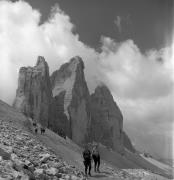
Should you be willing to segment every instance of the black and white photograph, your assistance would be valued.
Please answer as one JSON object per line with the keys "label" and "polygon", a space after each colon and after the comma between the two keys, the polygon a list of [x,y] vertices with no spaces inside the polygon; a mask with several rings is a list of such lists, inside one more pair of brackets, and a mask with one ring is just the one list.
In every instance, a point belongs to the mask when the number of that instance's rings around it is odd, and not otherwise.
{"label": "black and white photograph", "polygon": [[174,0],[0,0],[0,180],[170,180],[174,179]]}

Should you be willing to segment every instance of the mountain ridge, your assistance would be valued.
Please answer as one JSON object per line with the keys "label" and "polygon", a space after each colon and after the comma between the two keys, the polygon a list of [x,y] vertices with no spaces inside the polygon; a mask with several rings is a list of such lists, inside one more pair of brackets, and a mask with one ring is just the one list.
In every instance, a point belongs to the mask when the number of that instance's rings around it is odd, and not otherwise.
{"label": "mountain ridge", "polygon": [[84,69],[85,67],[83,60],[78,56],[71,58],[70,61],[60,66],[60,68],[49,75],[49,67],[43,56],[39,56],[35,67],[22,67],[19,72],[18,88],[16,93],[16,97],[14,101],[14,107],[20,110],[26,115],[30,117],[37,122],[59,134],[62,132],[79,145],[84,145],[85,143],[95,141],[108,146],[121,153],[124,153],[124,149],[125,147],[131,151],[136,152],[129,138],[125,133],[123,129],[123,116],[108,87],[104,84],[96,86],[94,93],[90,94],[87,83],[85,79]]}

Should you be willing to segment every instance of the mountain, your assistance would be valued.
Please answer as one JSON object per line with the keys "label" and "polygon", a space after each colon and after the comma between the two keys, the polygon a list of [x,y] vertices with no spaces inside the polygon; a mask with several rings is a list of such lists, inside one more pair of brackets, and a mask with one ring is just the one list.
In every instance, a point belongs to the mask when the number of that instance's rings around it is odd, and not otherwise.
{"label": "mountain", "polygon": [[107,146],[123,154],[125,148],[133,152],[135,152],[130,140],[123,130],[123,116],[108,87],[104,84],[96,87],[95,92],[90,95],[85,78],[84,71],[85,66],[83,60],[78,56],[71,58],[70,61],[64,64],[57,70],[53,72],[51,76],[49,74],[49,68],[47,63],[43,57],[39,56],[35,67],[22,67],[19,72],[18,85],[14,102],[14,107],[24,113],[27,117],[31,117],[35,122],[40,123],[44,126],[47,127],[58,134],[63,134],[67,136],[79,145],[83,145],[88,142],[97,142]]}
{"label": "mountain", "polygon": [[109,90],[105,85],[100,85],[102,86],[97,86],[94,93],[92,94],[91,95],[91,133],[92,139],[114,149],[120,152],[124,152],[123,143],[123,117],[121,112],[119,108],[115,102]]}
{"label": "mountain", "polygon": [[135,148],[134,147],[131,142],[131,141],[126,133],[123,131],[123,143],[124,147],[128,149],[130,151],[134,153],[136,152]]}
{"label": "mountain", "polygon": [[[60,129],[58,128],[65,129],[66,129],[66,134],[75,142],[79,144],[81,144],[85,143],[88,137],[89,117],[89,110],[88,106],[89,102],[89,97],[90,97],[88,88],[85,80],[84,71],[84,64],[81,58],[77,56],[73,58],[69,61],[69,62],[62,65],[59,70],[55,71],[51,76],[51,85],[54,101],[54,103],[56,106],[54,110],[57,112],[57,117],[59,118],[52,122],[50,122],[50,128],[54,130],[55,131]],[[60,118],[59,114],[63,116],[63,121],[59,120]]]}
{"label": "mountain", "polygon": [[43,57],[39,56],[37,60],[36,66],[32,67],[24,67],[20,68],[18,82],[18,87],[16,93],[16,98],[15,98],[13,106],[17,109],[24,113],[27,116],[31,117],[34,121],[39,122],[44,126],[48,126],[48,122],[51,104],[52,96],[51,85],[49,75],[49,68],[47,63]]}

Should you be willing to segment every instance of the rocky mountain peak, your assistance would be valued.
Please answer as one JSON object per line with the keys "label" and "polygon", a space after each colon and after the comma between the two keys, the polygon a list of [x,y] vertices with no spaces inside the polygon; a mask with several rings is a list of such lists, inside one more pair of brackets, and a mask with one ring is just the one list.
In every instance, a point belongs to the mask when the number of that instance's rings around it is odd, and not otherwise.
{"label": "rocky mountain peak", "polygon": [[42,56],[38,56],[36,66],[45,64],[46,62],[44,57]]}
{"label": "rocky mountain peak", "polygon": [[94,140],[112,148],[118,151],[123,151],[123,139],[122,135],[123,127],[123,117],[121,112],[113,98],[111,93],[106,85],[100,85],[96,87],[95,91],[91,96],[90,104],[91,104],[90,108],[91,116],[91,135]]}
{"label": "rocky mountain peak", "polygon": [[74,65],[72,64],[76,65],[74,64],[79,65],[80,65],[83,70],[84,68],[84,63],[81,57],[77,56],[74,57],[70,59],[70,64]]}
{"label": "rocky mountain peak", "polygon": [[48,125],[48,118],[49,108],[52,96],[50,79],[49,76],[49,68],[47,63],[43,57],[39,56],[37,60],[36,66],[32,67],[22,67],[19,72],[18,84],[18,88],[16,93],[16,97],[14,101],[14,107],[18,109],[22,112],[28,116],[41,123],[44,125]]}
{"label": "rocky mountain peak", "polygon": [[[97,97],[97,98],[102,100],[103,102],[105,99],[105,103],[112,103],[114,106],[119,112],[120,118],[123,119],[122,113],[121,112],[114,99],[111,93],[111,92],[108,87],[104,84],[102,84],[98,85],[95,89],[95,90],[94,94],[90,95],[93,97],[93,96]],[[104,101],[102,104],[104,105]]]}
{"label": "rocky mountain peak", "polygon": [[[63,113],[65,114],[67,118],[61,124],[61,126],[59,123],[59,129],[62,125],[62,127],[68,127],[67,130],[68,128],[67,134],[69,134],[69,137],[73,139],[75,142],[79,143],[83,141],[84,140],[87,133],[87,126],[89,118],[88,117],[87,109],[87,104],[89,100],[89,91],[86,82],[84,74],[84,64],[82,59],[78,56],[71,58],[70,61],[62,65],[59,70],[55,71],[51,76],[51,81],[52,91],[55,103],[57,106],[56,110],[59,114],[59,115]],[[58,123],[61,121],[57,122]]]}
{"label": "rocky mountain peak", "polygon": [[97,94],[103,97],[104,98],[112,98],[113,99],[112,95],[109,89],[105,84],[100,84],[102,85],[98,85],[95,89],[95,94]]}
{"label": "rocky mountain peak", "polygon": [[43,56],[38,56],[36,65],[33,67],[22,67],[19,72],[18,87],[14,104],[15,107],[33,119],[57,133],[65,134],[75,142],[78,144],[83,144],[89,140],[99,142],[105,145],[121,152],[123,151],[124,147],[133,151],[133,148],[130,141],[123,130],[123,116],[112,95],[109,89],[104,83],[97,86],[94,93],[90,95],[85,78],[84,71],[85,66],[81,57],[77,56],[71,58],[68,62],[64,64],[57,70],[52,73],[51,78],[49,75],[49,67]]}
{"label": "rocky mountain peak", "polygon": [[49,68],[47,62],[46,62],[44,57],[40,56],[39,55],[37,59],[36,66],[33,68],[34,72],[35,70],[37,74],[39,70],[40,71],[42,75],[42,76],[46,76],[44,75],[49,76]]}
{"label": "rocky mountain peak", "polygon": [[22,74],[31,74],[29,75],[34,76],[40,74],[43,76],[46,76],[44,75],[48,76],[49,74],[49,68],[47,63],[44,58],[45,57],[39,56],[38,56],[36,64],[34,67],[29,67],[31,66],[25,67],[21,67],[19,71],[20,76]]}

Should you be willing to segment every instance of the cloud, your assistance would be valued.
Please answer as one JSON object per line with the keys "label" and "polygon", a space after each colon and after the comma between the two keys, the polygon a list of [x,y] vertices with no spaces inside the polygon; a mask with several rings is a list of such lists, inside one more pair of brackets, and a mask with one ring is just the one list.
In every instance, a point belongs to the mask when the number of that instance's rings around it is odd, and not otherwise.
{"label": "cloud", "polygon": [[[127,40],[119,43],[108,37],[102,37],[102,52],[100,55],[100,69],[102,72],[103,81],[109,86],[116,101],[123,112],[124,122],[124,127],[135,144],[138,149],[149,151],[153,154],[157,154],[168,159],[172,157],[172,134],[173,130],[172,126],[173,122],[173,96],[174,98],[173,89],[174,78],[173,73],[172,51],[171,47],[166,47],[158,51],[156,50],[150,50],[143,54],[137,46],[132,40]],[[163,144],[163,148],[159,148],[158,144]]]}
{"label": "cloud", "polygon": [[117,27],[120,34],[122,32],[122,28],[121,24],[122,20],[120,16],[117,16],[115,20],[114,19],[114,23]]}
{"label": "cloud", "polygon": [[[15,91],[11,90],[17,88],[17,81],[18,71],[21,66],[33,66],[35,63],[38,55],[43,55],[49,63],[51,73],[54,69],[58,69],[61,64],[69,60],[72,56],[79,55],[84,59],[90,60],[86,63],[86,68],[90,70],[90,66],[94,66],[96,55],[97,54],[94,49],[87,47],[86,45],[79,41],[79,36],[73,33],[74,25],[70,21],[69,16],[64,13],[58,6],[55,7],[48,21],[40,25],[40,19],[41,15],[39,11],[34,9],[27,3],[23,1],[18,1],[14,3],[7,1],[0,1],[0,47],[1,51],[0,58],[0,83],[1,81],[0,90],[0,98],[8,103],[12,103],[15,95]],[[86,76],[89,80],[92,79],[90,74]]]}
{"label": "cloud", "polygon": [[[164,142],[163,136],[167,138],[170,137],[172,118],[172,109],[173,105],[171,100],[173,96],[173,65],[171,59],[171,47],[165,47],[160,50],[150,50],[143,54],[133,40],[129,39],[122,42],[117,42],[109,37],[101,36],[101,53],[97,52],[92,48],[86,45],[79,40],[79,35],[74,32],[74,26],[69,16],[62,11],[57,4],[54,8],[48,20],[40,25],[41,13],[37,10],[33,9],[29,4],[23,1],[18,1],[14,3],[7,1],[0,1],[0,91],[0,99],[1,99],[11,104],[15,96],[15,92],[17,85],[18,71],[21,66],[33,66],[36,62],[37,55],[43,55],[48,62],[51,72],[59,68],[62,63],[66,62],[73,56],[80,55],[85,62],[85,73],[90,91],[92,92],[98,83],[103,82],[109,86],[116,101],[122,110],[124,118],[124,126],[133,141],[140,146],[144,148],[143,143],[146,142],[147,148],[149,145],[151,151],[161,153],[162,149],[153,144],[157,137],[160,138],[159,142]],[[116,20],[121,29],[121,18],[118,16]],[[148,134],[148,136],[143,135]]]}
{"label": "cloud", "polygon": [[122,111],[124,118],[124,122],[123,126],[125,130],[131,139],[137,150],[148,152],[157,157],[162,157],[168,159],[173,157],[172,153],[173,151],[172,145],[173,143],[173,130],[172,123],[174,126],[173,119],[173,104],[172,100],[173,98],[171,93],[169,96],[157,98],[156,100],[152,99],[135,99],[135,100],[124,98],[126,99],[119,99],[119,105]]}
{"label": "cloud", "polygon": [[111,87],[111,89],[115,90],[115,94],[121,97],[125,97],[133,99],[138,98],[155,98],[163,96],[170,94],[172,90],[173,82],[172,72],[173,70],[171,58],[171,48],[164,48],[159,51],[153,50],[146,52],[146,54],[142,54],[136,44],[131,40],[127,40],[123,42],[119,43],[115,43],[113,40],[108,37],[103,37],[102,40],[103,43],[102,52],[100,55],[101,67],[105,75],[105,80],[107,84]]}

